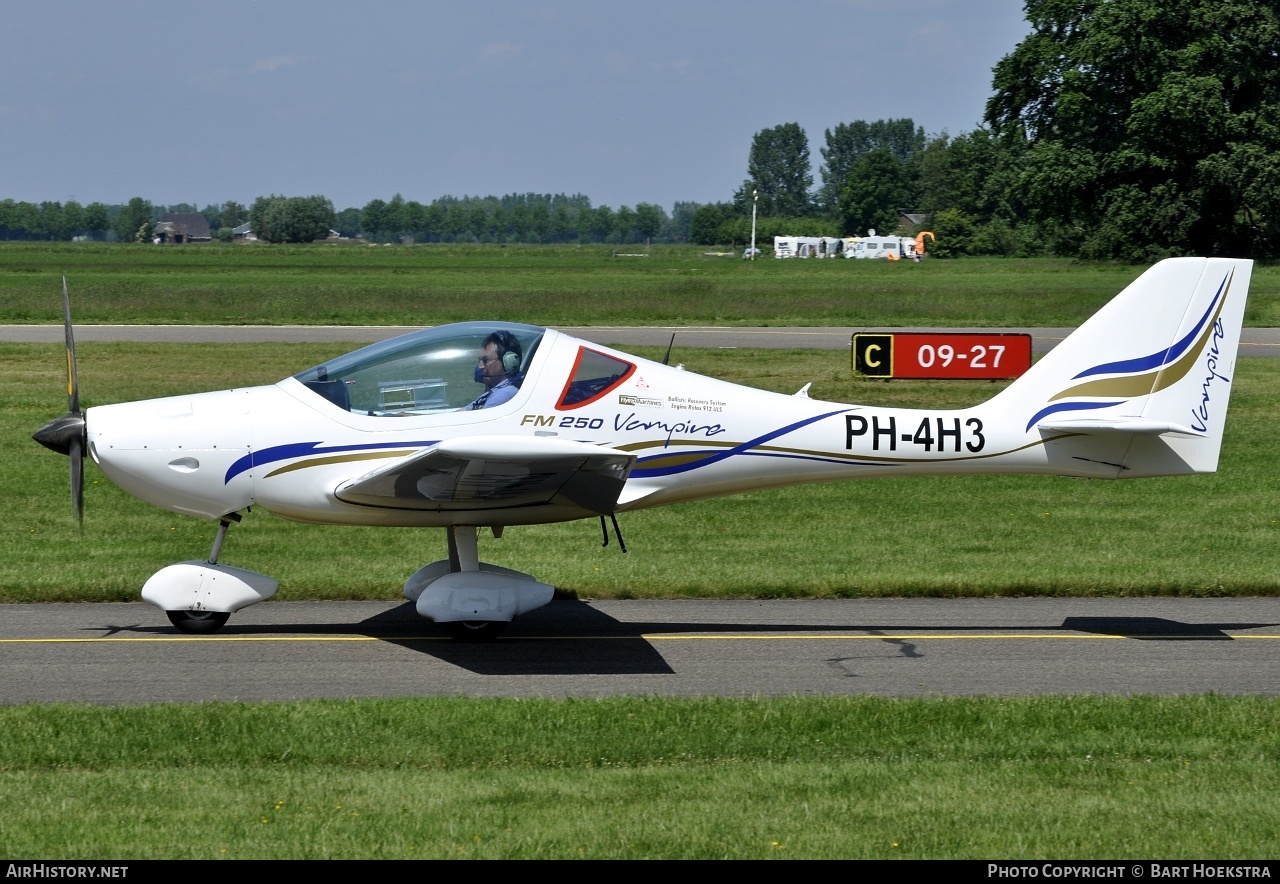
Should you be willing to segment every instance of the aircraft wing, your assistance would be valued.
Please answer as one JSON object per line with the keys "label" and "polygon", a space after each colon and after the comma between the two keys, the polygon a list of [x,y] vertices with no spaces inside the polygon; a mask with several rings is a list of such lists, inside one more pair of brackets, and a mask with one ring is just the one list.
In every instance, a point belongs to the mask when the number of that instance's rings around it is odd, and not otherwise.
{"label": "aircraft wing", "polygon": [[385,508],[444,511],[522,508],[554,505],[576,507],[588,514],[612,513],[636,458],[633,454],[582,442],[541,437],[473,436],[444,440],[338,486],[336,496],[345,502]]}

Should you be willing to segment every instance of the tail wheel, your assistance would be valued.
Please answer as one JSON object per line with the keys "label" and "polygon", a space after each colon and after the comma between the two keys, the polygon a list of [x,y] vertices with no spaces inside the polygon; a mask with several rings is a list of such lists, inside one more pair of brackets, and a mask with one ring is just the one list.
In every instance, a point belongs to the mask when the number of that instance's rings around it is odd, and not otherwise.
{"label": "tail wheel", "polygon": [[468,643],[485,643],[494,641],[505,629],[508,624],[504,621],[455,621],[442,624],[448,635],[456,641]]}
{"label": "tail wheel", "polygon": [[187,611],[165,611],[173,626],[183,633],[188,634],[211,634],[217,632],[228,621],[230,614],[226,612],[218,612],[185,610]]}

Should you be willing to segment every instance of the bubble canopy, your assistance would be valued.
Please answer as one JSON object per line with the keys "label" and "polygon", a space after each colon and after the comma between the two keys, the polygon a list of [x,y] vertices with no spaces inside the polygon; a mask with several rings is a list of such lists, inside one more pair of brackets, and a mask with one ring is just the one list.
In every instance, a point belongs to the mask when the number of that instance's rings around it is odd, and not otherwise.
{"label": "bubble canopy", "polygon": [[380,416],[392,416],[452,411],[465,408],[485,390],[474,378],[484,339],[495,332],[509,332],[520,344],[520,367],[511,376],[515,384],[523,380],[545,328],[515,323],[483,321],[452,324],[424,329],[371,345],[320,364],[293,376],[316,394],[353,413]]}

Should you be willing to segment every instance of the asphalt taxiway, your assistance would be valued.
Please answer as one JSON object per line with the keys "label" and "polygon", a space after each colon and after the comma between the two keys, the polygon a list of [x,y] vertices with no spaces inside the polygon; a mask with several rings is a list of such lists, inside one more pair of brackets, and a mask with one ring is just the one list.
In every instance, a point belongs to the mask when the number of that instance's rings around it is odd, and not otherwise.
{"label": "asphalt taxiway", "polygon": [[115,705],[163,702],[467,695],[512,697],[849,695],[881,696],[1219,694],[1280,696],[1280,599],[890,599],[751,601],[558,601],[514,621],[500,640],[484,645],[456,644],[404,602],[266,602],[235,614],[219,634],[204,637],[180,635],[161,613],[145,603],[0,605],[0,704],[57,701]]}

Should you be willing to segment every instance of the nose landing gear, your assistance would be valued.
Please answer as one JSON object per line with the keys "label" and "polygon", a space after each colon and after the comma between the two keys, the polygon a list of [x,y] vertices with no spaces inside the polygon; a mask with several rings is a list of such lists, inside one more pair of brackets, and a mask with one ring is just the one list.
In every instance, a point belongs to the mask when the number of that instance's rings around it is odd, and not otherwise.
{"label": "nose landing gear", "polygon": [[175,628],[184,633],[206,635],[217,632],[227,621],[231,613],[269,598],[276,592],[278,582],[268,576],[229,566],[221,565],[217,562],[231,522],[241,522],[241,514],[233,512],[223,517],[208,560],[177,563],[160,570],[149,579],[142,589],[142,599],[163,610]]}

